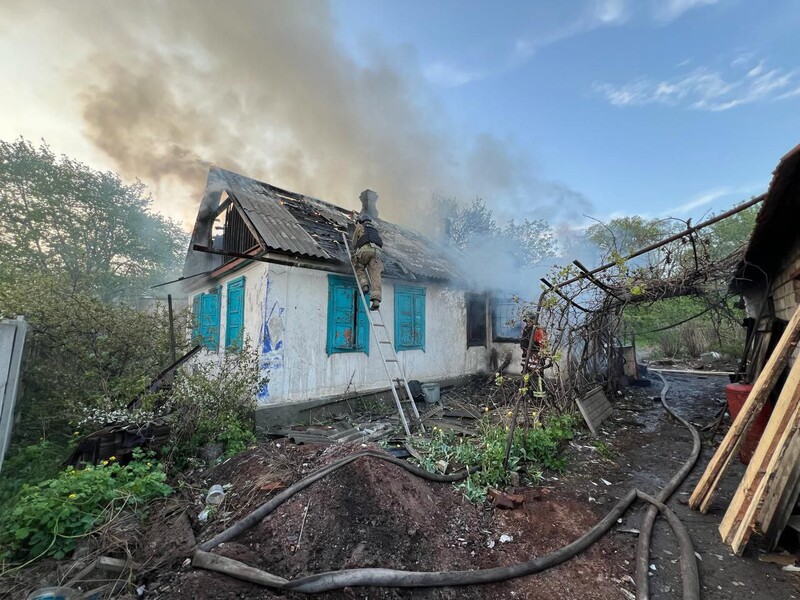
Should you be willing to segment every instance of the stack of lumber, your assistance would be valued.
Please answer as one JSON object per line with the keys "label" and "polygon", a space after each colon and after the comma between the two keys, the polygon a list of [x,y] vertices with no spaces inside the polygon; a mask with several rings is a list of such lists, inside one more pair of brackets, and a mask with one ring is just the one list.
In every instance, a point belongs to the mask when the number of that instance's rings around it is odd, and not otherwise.
{"label": "stack of lumber", "polygon": [[[789,519],[800,492],[800,358],[794,362],[781,390],[766,429],[724,516],[719,528],[722,538],[737,554],[741,554],[754,531],[765,535],[767,545],[774,547]],[[760,374],[741,410],[713,457],[690,498],[689,506],[706,513],[711,505],[714,494],[728,466],[745,438],[750,427],[772,392],[800,338],[800,308],[797,309]]]}

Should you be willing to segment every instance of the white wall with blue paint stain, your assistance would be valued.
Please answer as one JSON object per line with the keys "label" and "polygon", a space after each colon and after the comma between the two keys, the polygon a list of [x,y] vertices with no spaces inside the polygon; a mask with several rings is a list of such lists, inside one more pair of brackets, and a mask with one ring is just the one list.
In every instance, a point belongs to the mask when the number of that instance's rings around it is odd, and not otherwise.
{"label": "white wall with blue paint stain", "polygon": [[[254,263],[218,280],[222,290],[220,339],[224,340],[228,281],[245,275],[245,335],[258,349],[261,374],[269,376],[269,381],[258,393],[258,405],[265,406],[338,396],[346,393],[375,391],[388,388],[388,380],[373,337],[369,340],[370,353],[351,353],[327,354],[328,273],[320,271],[263,263]],[[486,371],[492,346],[502,353],[509,349],[515,352],[514,365],[518,364],[518,345],[492,343],[489,322],[487,346],[466,348],[466,305],[465,292],[440,285],[400,282],[404,285],[418,285],[426,288],[426,349],[398,352],[398,358],[408,379],[435,381]],[[388,279],[384,284],[383,318],[389,329],[390,339],[394,342],[394,283]]]}

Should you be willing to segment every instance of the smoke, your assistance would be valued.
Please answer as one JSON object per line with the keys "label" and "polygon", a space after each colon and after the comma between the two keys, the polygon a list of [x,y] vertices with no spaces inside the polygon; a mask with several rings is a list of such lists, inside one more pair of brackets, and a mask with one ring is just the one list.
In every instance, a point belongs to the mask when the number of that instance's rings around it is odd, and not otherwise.
{"label": "smoke", "polygon": [[589,209],[586,199],[563,185],[541,180],[522,151],[508,141],[485,134],[469,140],[449,130],[445,114],[429,92],[416,58],[410,49],[374,49],[368,63],[356,62],[335,39],[337,24],[330,6],[325,2],[243,0],[227,3],[198,0],[116,2],[75,0],[68,3],[13,3],[0,8],[0,19],[59,32],[59,39],[36,41],[51,48],[54,60],[63,65],[65,93],[76,100],[85,136],[128,178],[140,178],[155,188],[157,207],[189,225],[194,219],[208,166],[212,163],[286,188],[350,207],[358,207],[358,192],[368,187],[380,193],[379,209],[384,218],[423,228],[420,210],[427,211],[433,189],[463,199],[484,196],[500,217],[568,219]]}

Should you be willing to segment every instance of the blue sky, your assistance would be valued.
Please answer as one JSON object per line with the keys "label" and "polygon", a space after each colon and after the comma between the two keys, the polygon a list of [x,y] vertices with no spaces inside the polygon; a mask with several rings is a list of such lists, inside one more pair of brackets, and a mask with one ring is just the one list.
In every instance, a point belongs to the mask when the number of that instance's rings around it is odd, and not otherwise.
{"label": "blue sky", "polygon": [[0,57],[0,79],[14,82],[14,93],[0,95],[0,139],[45,139],[55,151],[144,182],[152,189],[155,207],[191,228],[210,163],[351,208],[358,208],[358,194],[367,187],[379,192],[383,217],[425,229],[432,196],[437,193],[467,201],[482,196],[501,218],[545,218],[559,226],[588,224],[585,215],[603,220],[626,214],[697,219],[764,191],[778,159],[800,141],[800,3],[788,0],[575,0],[530,2],[338,0],[285,1],[233,0],[224,6],[212,0],[143,1],[139,3],[75,0],[69,3],[9,0],[0,4]]}
{"label": "blue sky", "polygon": [[587,197],[598,217],[633,213],[697,218],[709,210],[719,210],[763,190],[780,156],[800,141],[800,3],[785,1],[768,2],[678,0],[662,2],[481,2],[377,2],[370,0],[342,0],[334,3],[340,42],[360,60],[368,63],[377,46],[395,48],[415,56],[432,92],[455,127],[463,132],[486,131],[519,147],[544,178],[560,181]]}

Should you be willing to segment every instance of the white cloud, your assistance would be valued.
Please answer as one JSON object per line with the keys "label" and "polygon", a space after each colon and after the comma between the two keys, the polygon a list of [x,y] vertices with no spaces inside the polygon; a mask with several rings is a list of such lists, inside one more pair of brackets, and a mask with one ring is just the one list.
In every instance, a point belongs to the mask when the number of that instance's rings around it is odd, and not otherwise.
{"label": "white cloud", "polygon": [[653,18],[660,23],[668,23],[677,19],[686,12],[692,9],[704,6],[716,4],[719,0],[657,0],[653,5]]}
{"label": "white cloud", "polygon": [[[738,72],[726,74],[703,67],[697,68],[684,75],[664,80],[641,77],[623,84],[595,83],[593,88],[614,106],[641,106],[653,104],[672,106],[682,106],[692,109],[714,111],[722,111],[759,101],[782,99],[796,95],[796,90],[787,91],[798,85],[797,70],[788,71],[780,68],[766,70],[764,60],[743,74]],[[739,66],[746,67],[745,62],[739,62]]]}
{"label": "white cloud", "polygon": [[425,67],[424,72],[424,76],[429,82],[446,87],[457,87],[478,80],[483,79],[485,75],[477,71],[465,69],[451,63],[443,61],[438,61]]}
{"label": "white cloud", "polygon": [[705,192],[691,200],[682,204],[673,207],[661,213],[660,216],[673,216],[686,214],[697,208],[711,203],[719,198],[730,194],[737,191],[727,187],[723,187]]}

